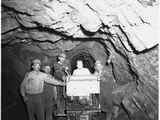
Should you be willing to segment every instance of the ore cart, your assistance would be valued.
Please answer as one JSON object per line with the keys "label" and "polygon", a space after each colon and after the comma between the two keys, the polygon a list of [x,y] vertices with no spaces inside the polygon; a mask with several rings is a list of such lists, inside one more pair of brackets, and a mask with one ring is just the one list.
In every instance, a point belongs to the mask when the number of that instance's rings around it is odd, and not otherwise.
{"label": "ore cart", "polygon": [[66,108],[67,120],[94,120],[94,117],[98,116],[101,110],[100,101],[100,82],[97,77],[98,76],[92,75],[88,75],[90,76],[70,76],[66,83],[66,95],[67,93]]}

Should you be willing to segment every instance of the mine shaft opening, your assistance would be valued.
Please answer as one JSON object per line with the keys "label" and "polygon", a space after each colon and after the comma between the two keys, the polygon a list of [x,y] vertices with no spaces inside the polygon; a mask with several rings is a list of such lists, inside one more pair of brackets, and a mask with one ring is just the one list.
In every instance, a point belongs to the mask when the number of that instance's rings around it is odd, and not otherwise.
{"label": "mine shaft opening", "polygon": [[83,63],[83,65],[86,69],[87,67],[89,71],[93,74],[95,70],[94,67],[95,61],[94,57],[88,52],[85,51],[78,53],[72,56],[71,60],[70,58],[71,70],[71,75],[76,68],[78,67],[76,65],[77,63],[76,64],[77,60],[81,60]]}

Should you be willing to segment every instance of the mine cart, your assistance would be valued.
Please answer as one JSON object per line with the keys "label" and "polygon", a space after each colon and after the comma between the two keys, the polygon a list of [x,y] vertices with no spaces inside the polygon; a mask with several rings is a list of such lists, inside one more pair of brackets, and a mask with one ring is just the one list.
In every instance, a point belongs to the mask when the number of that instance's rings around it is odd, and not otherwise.
{"label": "mine cart", "polygon": [[99,114],[101,106],[100,108],[100,82],[97,77],[98,76],[92,75],[88,75],[86,76],[73,76],[69,77],[69,78],[66,83],[66,93],[67,95],[66,106],[67,120],[92,120],[95,115]]}

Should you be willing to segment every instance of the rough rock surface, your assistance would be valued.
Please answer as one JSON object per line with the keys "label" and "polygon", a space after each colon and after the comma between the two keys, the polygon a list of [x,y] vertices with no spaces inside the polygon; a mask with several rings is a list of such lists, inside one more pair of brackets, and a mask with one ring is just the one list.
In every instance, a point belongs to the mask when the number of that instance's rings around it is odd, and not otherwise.
{"label": "rough rock surface", "polygon": [[[107,68],[107,61],[109,61],[112,66],[112,74],[115,79],[115,87],[113,93],[116,99],[115,104],[120,107],[119,113],[116,119],[126,120],[130,118],[137,120],[143,119],[146,120],[158,120],[158,42],[157,35],[159,26],[156,17],[157,15],[158,1],[154,0],[74,0],[2,0],[2,70],[2,80],[4,85],[3,90],[8,92],[4,95],[7,100],[4,104],[4,107],[11,104],[10,98],[16,100],[15,96],[18,95],[18,88],[14,87],[19,85],[23,77],[25,72],[30,70],[31,59],[37,58],[41,59],[43,63],[49,62],[52,66],[56,59],[57,56],[60,52],[65,51],[70,62],[73,61],[73,66],[78,58],[85,59],[86,64],[93,69],[95,60],[100,59]],[[12,82],[13,83],[12,78],[16,81],[11,87]],[[6,96],[7,94],[11,96],[7,99]]]}
{"label": "rough rock surface", "polygon": [[[4,32],[6,28],[6,30],[11,30],[16,27],[18,27],[17,22],[21,25],[28,28],[34,28],[39,26],[48,28],[57,32],[60,32],[65,35],[74,37],[75,38],[79,38],[88,37],[88,35],[83,32],[83,28],[86,31],[95,33],[100,29],[104,30],[104,25],[109,27],[109,32],[114,34],[118,32],[112,27],[116,25],[120,25],[128,38],[129,42],[131,43],[135,50],[140,51],[151,48],[157,44],[156,34],[157,32],[157,26],[158,20],[156,19],[158,7],[158,3],[155,1],[151,4],[144,6],[141,2],[129,0],[129,1],[125,0],[121,0],[112,2],[108,0],[55,0],[51,1],[43,0],[40,1],[36,0],[32,0],[28,2],[28,0],[3,0],[2,3],[3,7],[14,11],[14,16],[16,20],[15,20],[9,16],[5,22],[2,27]],[[4,20],[6,15],[2,15],[2,17]]]}

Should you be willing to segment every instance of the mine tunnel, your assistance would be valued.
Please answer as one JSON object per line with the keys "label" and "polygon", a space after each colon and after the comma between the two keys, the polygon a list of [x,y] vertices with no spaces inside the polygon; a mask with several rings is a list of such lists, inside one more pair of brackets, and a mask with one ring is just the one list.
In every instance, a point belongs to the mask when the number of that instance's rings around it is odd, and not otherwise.
{"label": "mine tunnel", "polygon": [[93,56],[88,52],[87,53],[87,49],[86,52],[84,49],[83,51],[77,50],[75,53],[75,55],[72,55],[72,58],[70,58],[71,66],[71,74],[72,74],[74,69],[76,69],[76,61],[78,60],[82,60],[83,63],[85,68],[88,68],[91,73],[94,73],[95,69],[94,68],[95,60]]}
{"label": "mine tunnel", "polygon": [[[2,0],[2,10],[1,57],[1,88],[2,104],[1,106],[2,120],[10,120],[14,119],[19,120],[28,120],[27,109],[20,93],[20,85],[22,82],[26,73],[31,71],[31,61],[37,58],[41,60],[42,64],[48,64],[53,68],[54,63],[56,63],[58,55],[63,52],[66,53],[66,57],[71,65],[71,75],[76,68],[76,60],[82,60],[85,68],[88,68],[92,75],[96,72],[94,67],[96,60],[100,60],[104,66],[109,76],[113,78],[114,87],[112,92],[113,102],[113,111],[116,111],[116,116],[113,112],[112,120],[158,120],[158,52],[157,23],[155,17],[158,13],[149,11],[157,11],[158,5],[157,0],[148,0],[150,1],[138,0],[129,1],[121,0],[119,1],[103,0],[86,1],[82,0],[77,1],[73,0]],[[105,120],[104,113],[93,115],[91,118],[75,118],[72,120]],[[55,117],[54,120],[58,120],[60,119]]]}

